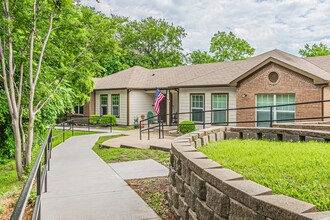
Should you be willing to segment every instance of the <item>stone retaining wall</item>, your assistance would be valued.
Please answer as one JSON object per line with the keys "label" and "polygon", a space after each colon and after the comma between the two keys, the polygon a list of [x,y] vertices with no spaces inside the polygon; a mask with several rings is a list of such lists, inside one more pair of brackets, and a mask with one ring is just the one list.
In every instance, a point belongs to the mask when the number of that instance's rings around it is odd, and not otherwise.
{"label": "stone retaining wall", "polygon": [[273,127],[278,128],[282,128],[299,129],[318,130],[321,131],[330,131],[330,126],[329,122],[324,122],[320,123],[314,122],[316,123],[281,123],[273,124]]}
{"label": "stone retaining wall", "polygon": [[248,219],[270,220],[274,219],[295,219],[300,220],[311,219],[318,220],[330,218],[330,212],[317,212],[314,205],[282,195],[273,195],[272,190],[249,180],[244,180],[243,176],[229,169],[223,167],[200,152],[195,149],[212,141],[218,141],[228,138],[265,138],[269,139],[278,138],[278,134],[282,135],[283,140],[284,134],[301,136],[302,134],[297,131],[285,131],[281,129],[282,134],[277,130],[265,129],[251,128],[252,130],[244,128],[213,127],[181,136],[173,141],[171,149],[169,199],[170,206],[174,213],[176,219],[187,219],[192,220],[199,219],[203,220]]}

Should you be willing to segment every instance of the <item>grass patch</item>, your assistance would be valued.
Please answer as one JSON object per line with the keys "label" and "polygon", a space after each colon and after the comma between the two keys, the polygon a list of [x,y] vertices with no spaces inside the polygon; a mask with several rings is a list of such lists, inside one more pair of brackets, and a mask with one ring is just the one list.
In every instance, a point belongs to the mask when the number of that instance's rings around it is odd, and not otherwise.
{"label": "grass patch", "polygon": [[[63,142],[63,135],[60,135],[58,134],[62,133],[62,129],[53,129],[52,132],[52,136],[54,136],[59,135],[60,136],[55,137],[52,142],[52,146],[55,147],[61,143]],[[87,135],[92,134],[96,134],[100,132],[84,131],[74,130],[74,134],[73,136]],[[72,137],[72,131],[70,130],[65,132],[65,140],[66,140],[71,137]]]}
{"label": "grass patch", "polygon": [[124,126],[126,127],[122,126],[115,126],[111,129],[115,130],[124,131],[128,131],[136,129],[133,127],[135,126]]}
{"label": "grass patch", "polygon": [[241,174],[246,178],[272,189],[275,194],[284,194],[291,197],[311,203],[317,206],[319,211],[323,211],[330,210],[330,143],[314,142],[300,142],[296,143],[288,142],[273,142],[257,140],[224,140],[224,141],[212,143],[198,149],[210,158],[216,161],[220,164]]}
{"label": "grass patch", "polygon": [[98,141],[96,143],[93,148],[94,152],[106,162],[106,163],[121,162],[137,160],[152,159],[161,163],[167,166],[168,166],[169,161],[170,157],[169,153],[158,150],[148,149],[125,148],[100,148],[99,146],[105,141],[114,138],[120,137],[122,135],[118,135],[116,136],[106,136],[100,137]]}

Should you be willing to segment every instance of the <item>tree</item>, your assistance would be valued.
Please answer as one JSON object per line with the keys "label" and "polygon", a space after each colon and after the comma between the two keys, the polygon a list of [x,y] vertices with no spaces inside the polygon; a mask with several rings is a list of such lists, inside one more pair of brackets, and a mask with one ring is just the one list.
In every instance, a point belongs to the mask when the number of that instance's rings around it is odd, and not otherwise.
{"label": "tree", "polygon": [[255,50],[256,49],[252,48],[246,40],[238,38],[231,32],[227,33],[218,31],[211,39],[210,46],[210,53],[203,51],[197,50],[189,54],[188,62],[192,64],[197,64],[217,62],[240,60],[246,59],[254,54]]}
{"label": "tree", "polygon": [[325,56],[330,55],[330,48],[324,44],[322,43],[318,44],[313,44],[311,47],[309,44],[305,44],[304,49],[300,49],[299,52],[300,55],[304,57],[310,57],[321,56]]}
{"label": "tree", "polygon": [[[23,0],[19,1],[2,0],[0,10],[1,14],[0,21],[0,53],[2,86],[6,99],[15,145],[15,159],[18,178],[22,178],[23,169],[28,167],[31,161],[31,153],[36,125],[45,127],[47,123],[54,120],[59,113],[64,111],[71,105],[72,99],[89,100],[88,94],[93,88],[92,76],[105,69],[99,63],[101,55],[109,53],[113,50],[113,35],[101,31],[106,22],[105,18],[87,8],[74,4],[72,0],[52,1]],[[106,33],[108,39],[103,39]]]}
{"label": "tree", "polygon": [[218,31],[212,38],[211,41],[210,52],[214,54],[214,58],[215,60],[220,62],[224,61],[241,60],[246,59],[254,54],[255,50],[255,49],[251,47],[247,41],[243,39],[237,37],[231,32],[230,31],[228,35],[227,33]]}
{"label": "tree", "polygon": [[216,62],[214,58],[208,53],[206,51],[202,51],[198,50],[197,51],[193,51],[193,52],[189,54],[189,58],[188,59],[189,63],[194,64],[198,64],[209,63]]}
{"label": "tree", "polygon": [[121,32],[119,37],[121,45],[125,53],[125,57],[129,60],[131,65],[138,65],[150,68],[157,68],[175,66],[183,65],[185,61],[185,57],[182,46],[182,40],[186,35],[184,28],[170,24],[162,19],[156,19],[149,17],[140,21],[132,21],[127,23]]}

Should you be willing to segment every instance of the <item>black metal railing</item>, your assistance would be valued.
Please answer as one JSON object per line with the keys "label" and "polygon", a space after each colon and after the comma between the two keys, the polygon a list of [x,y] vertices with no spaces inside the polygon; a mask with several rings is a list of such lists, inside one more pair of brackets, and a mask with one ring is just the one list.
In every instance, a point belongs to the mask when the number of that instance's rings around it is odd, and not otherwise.
{"label": "black metal railing", "polygon": [[[254,106],[238,108],[230,108],[218,110],[206,110],[195,112],[181,112],[170,114],[162,114],[153,116],[140,121],[140,135],[140,139],[142,139],[142,132],[147,131],[148,133],[148,139],[150,139],[150,130],[153,129],[158,128],[159,132],[160,133],[164,134],[164,126],[171,126],[176,125],[178,130],[180,126],[185,126],[184,124],[179,124],[180,120],[180,116],[187,115],[188,120],[191,120],[193,114],[201,114],[201,121],[195,121],[194,123],[203,127],[204,128],[208,125],[219,125],[244,124],[269,123],[269,127],[272,127],[274,123],[304,121],[329,119],[330,115],[324,116],[324,113],[322,109],[316,109],[322,112],[321,116],[301,117],[297,118],[295,112],[294,117],[277,119],[278,118],[274,118],[274,113],[278,109],[284,107],[294,106],[296,112],[296,106],[300,106],[305,105],[307,106],[315,104],[322,104],[321,108],[324,108],[323,103],[330,103],[330,100],[320,100],[318,101],[300,102],[296,103],[284,104],[279,105],[259,106]],[[269,119],[263,120],[240,120],[242,121],[234,120],[230,120],[229,113],[236,110],[236,118],[238,114],[241,114],[237,111],[255,110],[259,109],[269,109]],[[165,117],[176,118],[177,122],[176,124],[171,123],[169,124],[162,122],[162,126],[159,125],[150,127],[148,123],[146,128],[141,129],[142,124],[147,121],[154,121],[157,117],[159,122],[159,119]],[[215,122],[211,120],[207,121],[206,118],[206,114],[213,114],[218,112],[227,112],[226,121],[220,122]],[[188,126],[192,125],[187,125]]]}
{"label": "black metal railing", "polygon": [[110,117],[106,116],[67,116],[69,117],[60,118],[58,122],[59,122],[58,126],[59,125],[63,126],[63,123],[65,123],[64,127],[65,126],[69,126],[70,128],[66,130],[70,130],[71,128],[71,126],[80,127],[78,126],[87,127],[87,129],[89,132],[91,128],[100,127],[109,127],[111,133],[113,130],[113,128],[115,125],[112,121]]}
{"label": "black metal railing", "polygon": [[[142,140],[142,133],[143,131],[147,131],[148,136],[148,140],[150,140],[150,130],[158,128],[159,138],[159,139],[164,138],[164,123],[161,119],[160,115],[158,115],[145,119],[141,120],[139,125],[140,131],[140,140]],[[156,125],[150,127],[150,124],[153,124],[154,121],[156,121]],[[147,122],[147,126],[145,129],[144,126],[144,122]],[[156,120],[155,119],[156,117]]]}
{"label": "black metal railing", "polygon": [[23,188],[19,198],[13,211],[10,220],[18,220],[22,219],[24,214],[28,199],[30,195],[33,185],[36,179],[37,187],[37,195],[34,207],[32,218],[33,220],[41,218],[41,196],[43,192],[47,192],[47,173],[50,168],[50,161],[52,149],[52,129],[50,128],[39,153],[35,161],[31,171],[27,180]]}
{"label": "black metal railing", "polygon": [[[90,120],[91,117],[77,118],[72,118],[68,120],[59,123],[49,128],[47,135],[40,150],[36,159],[34,163],[31,171],[25,184],[23,188],[20,196],[13,211],[10,219],[14,220],[18,220],[22,219],[24,214],[28,199],[30,195],[33,185],[36,180],[37,186],[37,195],[35,203],[34,208],[32,219],[40,219],[41,203],[41,196],[43,192],[47,192],[47,172],[50,168],[50,162],[52,147],[52,141],[56,138],[62,136],[62,142],[65,142],[65,135],[68,131],[72,131],[72,136],[74,136],[75,126],[78,125],[87,125],[89,131],[90,125],[95,125],[94,121],[100,121],[93,116],[95,120],[93,121]],[[52,132],[54,128],[61,129],[61,132],[53,136],[53,132]],[[110,126],[110,130],[112,133],[112,124],[103,123],[100,125],[106,126]]]}

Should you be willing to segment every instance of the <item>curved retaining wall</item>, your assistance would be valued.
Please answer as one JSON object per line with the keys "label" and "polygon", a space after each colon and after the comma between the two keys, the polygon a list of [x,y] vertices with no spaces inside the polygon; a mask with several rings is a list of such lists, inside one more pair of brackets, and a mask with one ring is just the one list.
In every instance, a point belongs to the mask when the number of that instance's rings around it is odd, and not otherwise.
{"label": "curved retaining wall", "polygon": [[261,137],[268,138],[267,134],[280,134],[283,140],[283,134],[301,136],[301,133],[297,134],[298,131],[286,131],[285,134],[282,128],[281,133],[265,129],[244,128],[213,127],[181,136],[173,141],[171,150],[170,171],[169,204],[174,213],[176,219],[187,219],[192,220],[199,219],[204,220],[245,219],[258,219],[263,220],[282,219],[297,219],[301,220],[310,219],[319,220],[323,219],[330,220],[330,212],[317,212],[314,205],[282,195],[273,195],[272,190],[249,180],[244,180],[243,176],[229,169],[223,167],[195,149],[212,141],[218,141],[228,138],[250,138],[251,136],[255,138]]}

